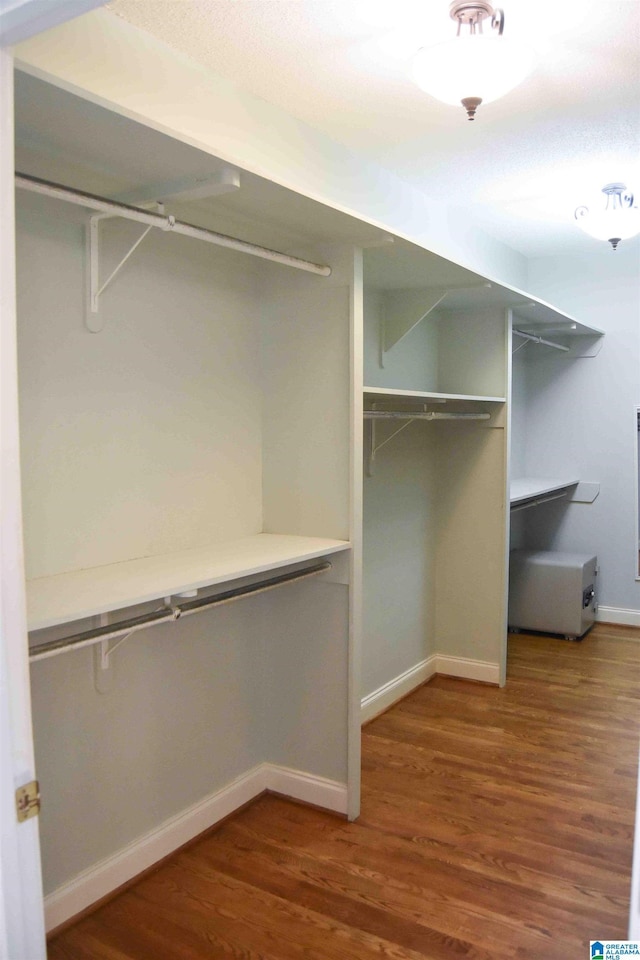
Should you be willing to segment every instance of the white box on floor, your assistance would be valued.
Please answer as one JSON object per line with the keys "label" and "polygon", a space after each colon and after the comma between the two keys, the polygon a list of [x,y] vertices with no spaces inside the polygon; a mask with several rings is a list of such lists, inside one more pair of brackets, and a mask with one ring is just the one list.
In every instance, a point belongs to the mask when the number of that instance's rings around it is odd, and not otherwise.
{"label": "white box on floor", "polygon": [[583,636],[594,623],[597,606],[596,594],[597,556],[547,551],[513,550],[510,556],[509,612],[508,621],[510,629],[532,630],[559,634],[572,639]]}

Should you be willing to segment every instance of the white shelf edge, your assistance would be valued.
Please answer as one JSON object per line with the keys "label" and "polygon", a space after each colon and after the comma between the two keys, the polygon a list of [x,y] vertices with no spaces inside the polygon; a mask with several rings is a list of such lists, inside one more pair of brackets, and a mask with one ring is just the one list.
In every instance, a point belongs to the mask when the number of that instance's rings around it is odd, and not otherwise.
{"label": "white shelf edge", "polygon": [[565,479],[535,478],[526,477],[520,478],[512,479],[510,485],[510,504],[515,504],[577,485],[580,481],[575,478]]}
{"label": "white shelf edge", "polygon": [[[513,318],[513,326],[535,336],[554,338],[564,338],[565,340],[603,338],[606,332],[588,326],[578,321],[571,321],[571,325],[563,326],[554,326],[550,323],[545,323],[541,321],[529,320],[514,313]],[[575,323],[576,329],[572,328]]]}
{"label": "white shelf edge", "polygon": [[325,538],[270,534],[257,535],[169,554],[135,559],[93,568],[82,569],[27,581],[28,630],[39,630],[205,587],[214,586],[350,549],[350,542]]}
{"label": "white shelf edge", "polygon": [[505,403],[507,398],[503,397],[478,395],[455,394],[441,393],[429,391],[421,391],[365,386],[363,390],[364,397],[382,396],[380,397],[415,399],[419,400],[424,399],[440,399],[456,401],[475,401]]}
{"label": "white shelf edge", "polygon": [[531,308],[540,308],[544,311],[549,311],[555,315],[556,322],[569,326],[575,323],[577,326],[575,330],[567,329],[566,335],[579,336],[605,336],[605,331],[582,322],[572,315],[555,306],[551,303],[503,281],[491,281],[489,277],[490,282],[515,298],[505,303],[506,307],[511,310],[515,317],[524,315],[518,312],[518,308],[524,309]]}

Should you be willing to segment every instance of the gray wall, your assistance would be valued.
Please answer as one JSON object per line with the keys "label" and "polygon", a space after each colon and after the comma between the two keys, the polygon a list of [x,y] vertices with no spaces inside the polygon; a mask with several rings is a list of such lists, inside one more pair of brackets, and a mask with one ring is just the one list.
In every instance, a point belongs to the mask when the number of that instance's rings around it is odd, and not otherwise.
{"label": "gray wall", "polygon": [[[84,216],[73,207],[41,198],[21,197],[18,226],[18,306],[23,478],[27,564],[31,576],[42,576],[259,533],[263,523],[263,439],[286,448],[290,435],[304,431],[309,445],[333,445],[344,463],[348,441],[348,296],[334,285],[323,288],[329,310],[341,304],[325,327],[315,322],[322,296],[312,279],[313,311],[296,325],[297,358],[321,355],[323,390],[309,390],[309,374],[296,394],[281,355],[261,357],[263,298],[254,262],[241,255],[155,232],[137,251],[104,295],[105,330],[95,336],[84,328]],[[110,688],[100,694],[94,687],[93,650],[81,650],[31,665],[36,767],[44,796],[41,831],[46,894],[219,789],[264,760],[346,782],[348,588],[340,583],[309,581],[137,634],[113,655]],[[311,533],[347,535],[348,473],[345,469],[315,482],[323,493]],[[103,277],[128,248],[129,224],[106,223],[100,261]],[[308,523],[315,506],[304,501],[296,474],[285,476],[288,498],[301,502],[291,524]],[[277,395],[277,384],[290,400],[286,418],[264,415],[263,389]],[[267,497],[282,499],[274,455],[270,456]],[[298,299],[287,317],[304,313],[304,281],[298,281]]]}
{"label": "gray wall", "polygon": [[606,331],[599,355],[594,359],[569,360],[556,354],[528,360],[526,389],[527,457],[529,472],[552,476],[575,472],[584,480],[601,482],[601,493],[593,505],[574,504],[569,507],[550,505],[537,511],[527,511],[527,541],[534,547],[597,553],[601,567],[600,606],[640,612],[640,584],[637,580],[636,489],[635,462],[636,436],[635,405],[640,403],[640,270],[639,241],[624,241],[615,253],[604,243],[594,243],[594,252],[585,256],[544,258],[529,262],[529,290],[586,322]]}

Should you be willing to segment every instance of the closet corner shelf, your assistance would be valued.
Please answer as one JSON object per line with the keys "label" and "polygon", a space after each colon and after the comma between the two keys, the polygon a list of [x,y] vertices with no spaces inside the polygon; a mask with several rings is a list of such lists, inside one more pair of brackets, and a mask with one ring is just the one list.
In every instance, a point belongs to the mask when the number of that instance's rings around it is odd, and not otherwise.
{"label": "closet corner shelf", "polygon": [[510,502],[512,506],[539,497],[561,491],[578,484],[580,480],[576,478],[564,479],[536,478],[525,477],[511,480],[510,487]]}
{"label": "closet corner shelf", "polygon": [[260,534],[164,555],[141,558],[34,579],[27,582],[28,629],[32,631],[65,623],[202,588],[221,584],[347,550],[351,547],[348,541],[314,537],[270,534]]}
{"label": "closet corner shelf", "polygon": [[391,388],[365,386],[363,389],[364,399],[379,400],[400,399],[422,401],[436,400],[441,401],[464,401],[506,403],[506,397],[442,393],[426,391],[420,391]]}

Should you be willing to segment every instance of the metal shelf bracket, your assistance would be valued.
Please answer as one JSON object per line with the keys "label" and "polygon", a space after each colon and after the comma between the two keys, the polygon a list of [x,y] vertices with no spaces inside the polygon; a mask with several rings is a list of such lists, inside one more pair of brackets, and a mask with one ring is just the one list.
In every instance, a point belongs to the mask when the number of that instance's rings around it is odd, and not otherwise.
{"label": "metal shelf bracket", "polygon": [[[113,218],[112,214],[97,214],[90,217],[86,232],[87,240],[88,288],[89,301],[85,321],[88,330],[93,333],[99,333],[104,328],[104,319],[99,312],[99,298],[142,242],[153,228],[153,224],[148,225],[106,279],[100,284],[100,241],[99,226],[101,220]],[[166,220],[166,225],[162,229],[171,230],[175,222],[175,217],[169,216]],[[164,215],[164,207],[160,204],[154,204],[157,213]]]}

